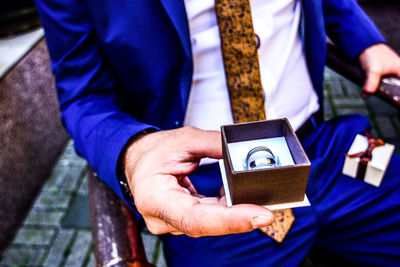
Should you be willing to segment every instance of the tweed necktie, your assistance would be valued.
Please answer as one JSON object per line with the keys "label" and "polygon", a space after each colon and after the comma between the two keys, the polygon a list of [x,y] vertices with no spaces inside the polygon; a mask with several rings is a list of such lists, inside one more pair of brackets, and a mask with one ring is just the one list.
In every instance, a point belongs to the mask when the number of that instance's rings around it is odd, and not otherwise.
{"label": "tweed necktie", "polygon": [[[229,92],[231,106],[233,118],[235,123],[264,120],[266,119],[264,103],[264,96],[261,82],[257,52],[256,37],[253,27],[249,0],[215,0],[215,9],[218,21],[226,79]],[[294,217],[291,209],[273,211],[274,216],[273,225],[259,229],[278,242],[282,242],[294,220]]]}

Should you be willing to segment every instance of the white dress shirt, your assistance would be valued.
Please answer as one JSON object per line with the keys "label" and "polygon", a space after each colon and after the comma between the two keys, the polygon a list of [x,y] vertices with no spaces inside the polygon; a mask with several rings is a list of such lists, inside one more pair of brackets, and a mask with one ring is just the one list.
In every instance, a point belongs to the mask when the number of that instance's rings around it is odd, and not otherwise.
{"label": "white dress shirt", "polygon": [[[313,88],[303,52],[299,31],[301,12],[301,1],[295,0],[250,0],[254,31],[260,37],[260,45],[258,52],[261,80],[265,98],[265,108],[267,120],[287,117],[295,131],[315,112],[319,109],[318,98]],[[184,0],[188,18],[194,64],[193,82],[190,93],[184,124],[208,130],[219,130],[221,125],[234,123],[230,105],[229,94],[226,84],[217,20],[214,8],[214,0]]]}

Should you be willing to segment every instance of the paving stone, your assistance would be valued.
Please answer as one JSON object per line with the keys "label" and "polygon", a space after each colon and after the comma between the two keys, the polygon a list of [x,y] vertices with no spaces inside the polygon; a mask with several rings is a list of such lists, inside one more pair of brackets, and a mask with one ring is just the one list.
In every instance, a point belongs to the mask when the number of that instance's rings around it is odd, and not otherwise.
{"label": "paving stone", "polygon": [[13,242],[14,244],[31,245],[50,245],[51,243],[52,238],[55,234],[55,230],[51,229],[44,229],[28,228],[25,226],[21,228],[20,228]]}
{"label": "paving stone", "polygon": [[43,190],[50,191],[58,190],[60,185],[61,185],[69,171],[70,167],[67,165],[68,166],[64,166],[58,162],[54,168],[53,169],[49,179],[46,183]]}
{"label": "paving stone", "polygon": [[398,137],[398,134],[395,129],[391,121],[388,117],[376,117],[376,121],[379,126],[378,126],[384,138],[393,138]]}
{"label": "paving stone", "polygon": [[331,119],[335,117],[334,115],[329,115],[325,114],[324,116],[324,120],[326,121]]}
{"label": "paving stone", "polygon": [[354,97],[356,98],[334,98],[334,105],[341,106],[336,108],[339,109],[343,107],[363,106],[363,107],[365,106],[364,101],[364,100],[359,97]]}
{"label": "paving stone", "polygon": [[83,158],[79,157],[81,156],[75,155],[76,156],[70,159],[69,160],[71,166],[76,166],[85,167],[85,169],[87,165],[87,161]]}
{"label": "paving stone", "polygon": [[86,164],[86,160],[78,155],[75,151],[74,147],[73,146],[73,142],[71,141],[66,147],[61,157],[60,156],[60,161],[64,162],[68,162],[71,166],[85,166]]}
{"label": "paving stone", "polygon": [[341,83],[343,88],[347,95],[352,95],[360,97],[360,87],[355,84],[347,80],[342,80]]}
{"label": "paving stone", "polygon": [[65,192],[53,191],[48,191],[44,190],[39,196],[35,202],[34,207],[36,209],[64,209],[68,208],[71,198],[71,194]]}
{"label": "paving stone", "polygon": [[327,89],[324,88],[323,91],[324,100],[326,100],[329,96]]}
{"label": "paving stone", "polygon": [[76,239],[73,245],[72,246],[70,254],[68,255],[67,260],[65,264],[66,267],[70,266],[72,267],[81,266],[87,255],[90,248],[92,242],[91,233],[90,231],[79,231]]}
{"label": "paving stone", "polygon": [[86,169],[82,166],[72,166],[69,171],[67,176],[65,178],[61,188],[60,189],[60,190],[65,191],[73,191],[78,189],[77,187],[78,183],[82,177],[83,173]]}
{"label": "paving stone", "polygon": [[87,266],[88,267],[95,267],[96,264],[95,263],[94,253],[92,252],[89,258],[89,260]]}
{"label": "paving stone", "polygon": [[327,87],[329,88],[332,95],[335,96],[343,96],[344,94],[342,87],[342,86],[339,80],[332,80],[327,82],[326,83]]}
{"label": "paving stone", "polygon": [[88,195],[88,181],[87,174],[86,174],[82,181],[78,191],[79,194],[84,195]]}
{"label": "paving stone", "polygon": [[159,256],[156,264],[154,264],[158,267],[167,267],[167,264],[164,256],[163,249],[163,244],[161,241],[160,245]]}
{"label": "paving stone", "polygon": [[59,159],[59,164],[73,166],[85,166],[86,164],[86,160],[78,155],[75,151],[72,140],[69,140],[69,141],[64,150],[62,154]]}
{"label": "paving stone", "polygon": [[57,165],[64,166],[62,167],[68,166],[72,166],[71,161],[70,159],[66,159],[61,157],[58,159]]}
{"label": "paving stone", "polygon": [[[158,238],[158,237],[148,233],[143,233],[141,234],[143,241],[143,243],[145,248],[146,256],[148,260],[149,261],[153,261],[154,257],[154,255]],[[152,262],[153,264],[155,263],[153,262]]]}
{"label": "paving stone", "polygon": [[337,110],[337,114],[340,115],[357,114],[362,114],[366,116],[369,116],[369,114],[367,110],[363,108],[338,108]]}
{"label": "paving stone", "polygon": [[73,236],[74,232],[74,230],[65,230],[63,229],[59,231],[59,232],[51,247],[47,256],[44,262],[43,266],[47,266],[50,267],[55,266],[59,266],[63,260],[63,256]]}
{"label": "paving stone", "polygon": [[56,211],[52,212],[42,211],[31,210],[31,211],[26,219],[24,223],[26,225],[32,225],[53,226],[59,226],[61,222],[61,218],[65,215],[64,214],[63,212]]}
{"label": "paving stone", "polygon": [[74,143],[72,139],[70,139],[67,144],[65,148],[61,157],[61,159],[68,159],[75,158],[77,155],[74,148]]}
{"label": "paving stone", "polygon": [[324,79],[325,81],[330,80],[337,79],[341,79],[342,77],[334,71],[329,68],[326,67],[324,71]]}
{"label": "paving stone", "polygon": [[39,265],[42,258],[44,254],[45,250],[44,248],[34,248],[36,249],[31,248],[21,247],[22,248],[9,247],[5,252],[3,256],[1,263],[0,261],[0,266],[35,266]]}
{"label": "paving stone", "polygon": [[69,228],[67,227],[78,228],[90,228],[90,212],[88,195],[82,195],[78,194],[74,199],[70,207],[66,213],[66,215],[63,222],[62,223],[62,227]]}
{"label": "paving stone", "polygon": [[334,113],[331,105],[328,99],[325,99],[324,102],[324,114],[327,116],[332,116]]}

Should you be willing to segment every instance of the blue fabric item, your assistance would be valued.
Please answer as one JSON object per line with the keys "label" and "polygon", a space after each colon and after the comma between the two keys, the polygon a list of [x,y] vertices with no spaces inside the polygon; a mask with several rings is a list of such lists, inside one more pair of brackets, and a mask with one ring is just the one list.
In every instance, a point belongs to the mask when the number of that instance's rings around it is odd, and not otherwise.
{"label": "blue fabric item", "polygon": [[[344,50],[351,59],[355,59],[358,54],[371,45],[379,38],[381,42],[385,42],[382,36],[378,30],[363,11],[356,1],[342,0],[323,0],[322,2],[326,28],[329,36],[333,42]],[[355,28],[358,27],[349,27],[349,25],[359,25],[362,20],[363,26],[369,29],[367,32],[362,32]]]}
{"label": "blue fabric item", "polygon": [[[192,59],[188,26],[183,0],[163,0],[155,1],[133,0],[128,1],[80,0],[35,0],[41,17],[51,58],[52,69],[55,75],[63,122],[74,141],[77,151],[87,159],[93,168],[106,183],[124,200],[117,177],[118,159],[126,143],[131,137],[145,129],[170,129],[182,126],[192,79]],[[375,27],[357,5],[355,0],[308,0],[303,2],[305,29],[304,42],[307,62],[312,81],[322,104],[322,83],[326,45],[326,33],[352,57],[370,45],[385,41]]]}
{"label": "blue fabric item", "polygon": [[[280,244],[256,230],[249,233],[215,237],[192,238],[184,236],[163,235],[164,249],[167,261],[172,266],[297,266],[304,258],[312,246],[325,250],[354,261],[363,266],[400,266],[400,176],[400,159],[397,155],[393,157],[381,186],[377,188],[362,181],[341,174],[345,156],[355,136],[370,127],[368,121],[364,116],[343,116],[324,123],[313,134],[303,141],[303,145],[312,163],[307,192],[312,207],[293,208],[296,219],[285,240]],[[200,193],[210,196],[218,195],[221,181],[218,164],[206,169],[202,169],[189,177]]]}

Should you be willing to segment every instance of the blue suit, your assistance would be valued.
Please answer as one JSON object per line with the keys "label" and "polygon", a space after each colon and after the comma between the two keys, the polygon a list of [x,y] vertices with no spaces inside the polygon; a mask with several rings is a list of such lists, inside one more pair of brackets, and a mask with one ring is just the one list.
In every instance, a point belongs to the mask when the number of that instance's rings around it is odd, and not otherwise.
{"label": "blue suit", "polygon": [[[100,176],[121,198],[125,200],[118,182],[118,162],[120,154],[128,140],[134,135],[145,129],[170,129],[182,126],[191,84],[193,69],[187,18],[183,0],[36,0],[38,9],[41,16],[51,57],[52,68],[55,75],[63,122],[74,140],[77,151],[87,159]],[[353,0],[303,0],[304,22],[303,42],[308,66],[314,87],[322,103],[322,85],[324,62],[326,51],[326,34],[353,59],[368,46],[385,41],[373,24]],[[165,236],[166,248],[172,256],[176,253],[173,242],[191,242]],[[215,179],[208,182],[214,188],[220,184]],[[292,263],[298,261],[306,252],[297,254]],[[208,191],[207,185],[199,185],[199,189]],[[302,221],[303,215],[298,214],[298,222]]]}

